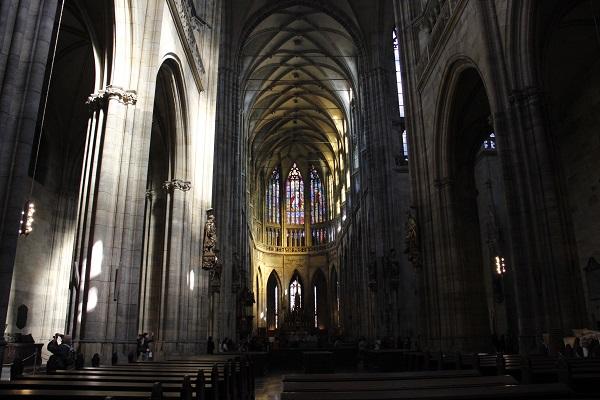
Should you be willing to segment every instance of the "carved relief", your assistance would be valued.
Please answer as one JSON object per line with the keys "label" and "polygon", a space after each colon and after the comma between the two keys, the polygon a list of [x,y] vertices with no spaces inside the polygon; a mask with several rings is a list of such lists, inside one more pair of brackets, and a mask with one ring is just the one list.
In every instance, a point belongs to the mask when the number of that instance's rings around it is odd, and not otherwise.
{"label": "carved relief", "polygon": [[415,217],[411,211],[407,211],[407,219],[405,225],[406,234],[405,239],[405,248],[404,253],[408,254],[408,258],[411,263],[417,268],[421,266],[421,259],[418,230],[417,221]]}
{"label": "carved relief", "polygon": [[168,192],[172,192],[175,190],[179,190],[185,192],[190,190],[191,188],[191,182],[178,179],[174,179],[169,181],[165,181],[162,185],[163,189]]}
{"label": "carved relief", "polygon": [[205,224],[203,245],[202,264],[202,270],[208,270],[210,274],[210,285],[212,290],[219,292],[222,268],[221,263],[218,257],[219,253],[218,246],[218,241],[214,214],[213,209],[207,209],[207,220]]}

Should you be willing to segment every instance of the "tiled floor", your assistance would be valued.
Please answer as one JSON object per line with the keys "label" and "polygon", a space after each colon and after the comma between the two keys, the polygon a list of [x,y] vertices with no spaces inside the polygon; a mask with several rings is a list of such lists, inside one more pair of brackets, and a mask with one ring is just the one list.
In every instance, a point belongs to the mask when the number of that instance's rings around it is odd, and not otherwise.
{"label": "tiled floor", "polygon": [[255,400],[278,400],[281,398],[282,384],[282,373],[271,373],[266,376],[262,377],[258,377],[256,380]]}

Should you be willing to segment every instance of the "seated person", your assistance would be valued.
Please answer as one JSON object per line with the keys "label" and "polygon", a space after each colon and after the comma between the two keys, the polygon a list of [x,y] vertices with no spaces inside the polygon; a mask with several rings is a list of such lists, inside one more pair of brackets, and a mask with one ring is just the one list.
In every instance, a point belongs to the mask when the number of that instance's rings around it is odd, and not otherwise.
{"label": "seated person", "polygon": [[70,345],[70,338],[62,334],[56,333],[48,344],[47,347],[48,351],[53,354],[48,361],[49,365],[48,370],[64,369],[73,364],[74,358],[74,349]]}

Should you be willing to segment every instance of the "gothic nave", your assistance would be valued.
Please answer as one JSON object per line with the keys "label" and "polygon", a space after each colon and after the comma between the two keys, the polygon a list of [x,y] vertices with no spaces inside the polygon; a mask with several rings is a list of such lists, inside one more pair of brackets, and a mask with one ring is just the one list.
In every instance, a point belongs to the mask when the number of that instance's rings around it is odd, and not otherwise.
{"label": "gothic nave", "polygon": [[[522,366],[513,378],[526,383],[525,365],[542,352],[555,372],[580,370],[600,380],[600,99],[600,1],[583,0],[1,0],[0,7],[0,307],[2,380],[18,358],[44,370],[53,352],[47,346],[57,332],[87,366],[96,353],[102,366],[152,359],[156,368],[175,368],[176,359],[204,363],[210,337],[217,353],[254,353],[253,366],[266,362],[268,388],[286,371],[361,373],[445,368],[444,357],[468,358],[477,353],[510,362],[503,355],[518,357]],[[590,390],[569,374],[570,395]],[[286,387],[295,387],[291,377],[280,398],[297,399]]]}

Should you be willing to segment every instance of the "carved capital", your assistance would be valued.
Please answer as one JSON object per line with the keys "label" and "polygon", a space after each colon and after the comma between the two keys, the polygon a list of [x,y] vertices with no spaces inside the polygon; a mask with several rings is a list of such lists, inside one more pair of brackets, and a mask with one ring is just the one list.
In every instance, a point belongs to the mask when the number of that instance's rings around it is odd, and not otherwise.
{"label": "carved capital", "polygon": [[105,90],[106,95],[109,100],[116,100],[123,104],[128,105],[135,105],[137,102],[137,95],[136,91],[132,90],[125,90],[121,88],[116,86],[108,85]]}
{"label": "carved capital", "polygon": [[86,103],[92,111],[96,111],[106,106],[109,100],[116,100],[125,105],[135,105],[137,101],[137,93],[133,90],[125,90],[117,86],[107,85],[105,89],[94,93],[89,96]]}
{"label": "carved capital", "polygon": [[513,90],[509,96],[509,100],[511,104],[521,104],[528,101],[537,100],[541,98],[543,94],[542,90],[536,87],[528,87],[523,89]]}
{"label": "carved capital", "polygon": [[185,192],[189,191],[191,188],[191,182],[178,179],[174,179],[169,181],[165,181],[162,186],[164,190],[168,192],[172,192],[176,189]]}

